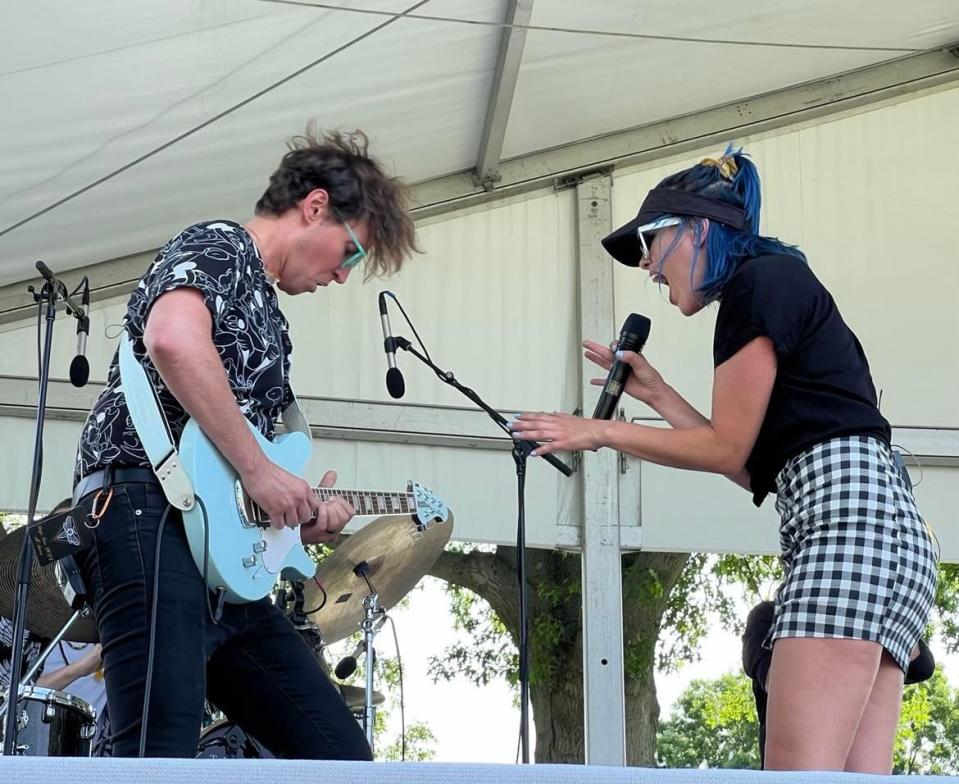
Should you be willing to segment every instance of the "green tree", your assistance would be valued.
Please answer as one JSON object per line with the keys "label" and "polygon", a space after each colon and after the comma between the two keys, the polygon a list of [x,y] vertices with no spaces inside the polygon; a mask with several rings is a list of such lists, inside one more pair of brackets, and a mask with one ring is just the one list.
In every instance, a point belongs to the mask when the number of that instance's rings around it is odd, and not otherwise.
{"label": "green tree", "polygon": [[959,771],[959,690],[951,688],[940,666],[927,682],[906,687],[904,696],[894,757],[894,773],[913,774],[956,775]]}
{"label": "green tree", "polygon": [[758,769],[760,765],[757,716],[750,681],[744,674],[728,673],[715,680],[693,680],[680,696],[672,717],[661,723],[658,736],[657,761],[661,766],[673,768],[706,767],[715,768]]}
{"label": "green tree", "polygon": [[[635,552],[622,556],[624,609],[625,685],[628,765],[655,765],[659,712],[654,675],[656,669],[670,671],[700,657],[700,644],[712,618],[718,616],[724,628],[740,632],[745,619],[743,607],[760,600],[780,574],[777,560],[769,557],[675,553]],[[584,762],[581,595],[581,566],[578,554],[531,549],[528,560],[531,637],[531,702],[536,731],[536,759],[540,762],[575,763]],[[470,633],[470,643],[453,646],[431,661],[432,673],[437,679],[463,675],[482,685],[497,677],[517,683],[518,593],[515,576],[516,548],[502,546],[481,548],[457,547],[445,551],[429,573],[450,584],[451,607],[456,625]],[[929,628],[940,633],[950,651],[957,649],[959,626],[954,620],[959,604],[959,569],[954,564],[941,566],[936,601],[938,620]]]}
{"label": "green tree", "polygon": [[[741,620],[736,612],[744,594],[759,599],[760,586],[775,578],[778,568],[774,559],[697,554],[640,552],[623,555],[624,634],[627,758],[629,765],[654,765],[659,711],[654,678],[655,669],[672,669],[695,657],[711,616],[718,613],[730,626]],[[581,595],[581,564],[578,554],[530,549],[528,559],[531,647],[530,697],[536,730],[536,758],[538,762],[578,763],[584,762]],[[438,679],[464,675],[481,685],[496,677],[517,683],[518,593],[515,576],[516,548],[501,546],[493,548],[456,547],[445,551],[429,573],[450,583],[451,607],[456,625],[471,635],[469,644],[455,645],[431,661],[432,674]]]}
{"label": "green tree", "polygon": [[[383,761],[428,761],[436,758],[435,746],[436,738],[427,722],[415,721],[405,724],[405,744],[401,727],[399,731],[391,731],[391,725],[395,728],[396,722],[391,721],[401,710],[401,679],[400,662],[397,657],[380,656],[378,651],[374,668],[375,676],[374,681],[376,690],[386,694],[386,702],[376,708],[374,719],[374,759]],[[365,686],[365,661],[361,658],[354,673],[343,682],[352,685]],[[346,648],[352,648],[360,639],[361,635],[355,634],[345,641]]]}
{"label": "green tree", "polygon": [[[657,762],[664,767],[759,768],[758,727],[750,681],[742,674],[729,673],[715,680],[694,680],[681,694],[672,717],[661,724],[658,739]],[[906,687],[895,748],[893,772],[897,774],[930,775],[955,775],[959,770],[959,690],[951,688],[940,666],[929,681]]]}

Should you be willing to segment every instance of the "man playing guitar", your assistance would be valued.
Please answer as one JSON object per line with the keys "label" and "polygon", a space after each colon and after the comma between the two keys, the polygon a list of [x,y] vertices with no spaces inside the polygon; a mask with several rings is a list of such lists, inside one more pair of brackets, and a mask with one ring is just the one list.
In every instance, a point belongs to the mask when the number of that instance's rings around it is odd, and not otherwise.
{"label": "man playing guitar", "polygon": [[[293,296],[347,280],[353,267],[365,259],[366,274],[395,272],[416,246],[404,188],[368,155],[364,134],[308,134],[294,139],[256,207],[255,216],[243,226],[227,219],[193,224],[167,243],[130,296],[125,322],[136,355],[152,383],[175,441],[191,416],[236,471],[246,491],[276,527],[300,525],[303,543],[329,542],[355,513],[343,498],[320,501],[307,482],[268,461],[246,423],[272,439],[279,416],[293,399],[288,377],[292,347],[273,286]],[[102,490],[109,502],[94,532],[93,544],[75,556],[93,600],[104,661],[115,756],[194,756],[206,697],[278,757],[370,759],[370,750],[361,730],[291,623],[268,599],[213,607],[210,593],[189,551],[180,512],[168,504],[130,419],[115,357],[105,387],[86,421],[78,449],[74,501]],[[320,485],[333,486],[336,474],[328,470]]]}

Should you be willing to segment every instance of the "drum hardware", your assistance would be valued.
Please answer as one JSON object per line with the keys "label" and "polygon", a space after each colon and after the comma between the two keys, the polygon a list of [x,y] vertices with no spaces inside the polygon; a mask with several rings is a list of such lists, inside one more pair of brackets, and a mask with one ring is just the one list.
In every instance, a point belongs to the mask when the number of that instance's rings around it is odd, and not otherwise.
{"label": "drum hardware", "polygon": [[386,609],[380,607],[378,594],[370,578],[370,566],[368,562],[362,561],[354,567],[353,572],[364,580],[368,587],[369,593],[363,598],[364,618],[362,622],[363,642],[365,653],[365,666],[366,688],[363,717],[363,724],[371,751],[373,747],[373,732],[375,720],[375,710],[373,702],[375,652],[373,646],[373,639],[378,630],[377,621],[382,627],[382,621],[386,616]]}
{"label": "drum hardware", "polygon": [[[65,598],[54,564],[41,566],[34,557],[27,607],[27,629],[37,636],[49,639],[59,634],[66,626],[70,633],[64,638],[74,642],[99,642],[94,616],[87,605],[78,614]],[[17,578],[17,562],[28,526],[20,526],[0,539],[0,615],[11,619],[14,609],[14,597]]]}
{"label": "drum hardware", "polygon": [[[369,593],[368,585],[353,569],[362,562],[368,563],[368,576],[376,581],[378,605],[383,611],[388,611],[413,589],[441,554],[452,533],[454,515],[450,512],[445,522],[435,522],[422,531],[411,516],[377,518],[364,526],[354,534],[347,536],[318,567],[315,579],[303,583],[305,606],[318,608],[310,617],[320,626],[326,644],[337,642],[361,630],[366,611],[363,601]],[[323,606],[323,590],[329,598]]]}

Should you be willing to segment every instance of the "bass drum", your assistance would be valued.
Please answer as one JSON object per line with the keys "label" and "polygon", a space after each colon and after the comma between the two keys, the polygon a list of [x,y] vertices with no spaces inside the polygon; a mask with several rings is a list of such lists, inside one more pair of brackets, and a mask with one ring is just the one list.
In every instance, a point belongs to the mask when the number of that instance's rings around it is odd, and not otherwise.
{"label": "bass drum", "polygon": [[196,758],[201,759],[272,759],[273,755],[258,741],[246,733],[237,725],[227,719],[221,719],[211,724],[202,730],[199,741]]}

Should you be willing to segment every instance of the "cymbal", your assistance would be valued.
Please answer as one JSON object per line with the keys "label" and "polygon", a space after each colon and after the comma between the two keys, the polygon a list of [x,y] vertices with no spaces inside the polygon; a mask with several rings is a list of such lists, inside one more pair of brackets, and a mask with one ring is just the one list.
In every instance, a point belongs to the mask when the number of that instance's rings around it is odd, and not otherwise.
{"label": "cymbal", "polygon": [[[369,592],[365,581],[353,573],[353,568],[365,560],[370,566],[369,577],[378,595],[380,607],[390,609],[411,590],[438,558],[452,534],[453,515],[450,511],[445,522],[434,522],[421,532],[411,516],[390,516],[378,518],[347,538],[318,567],[316,579],[327,593],[326,604],[311,616],[319,626],[325,643],[333,643],[359,631],[364,617],[363,599]],[[323,602],[323,595],[313,579],[303,583],[306,606],[316,607]]]}
{"label": "cymbal", "polygon": [[[39,637],[51,639],[64,627],[74,612],[66,600],[57,581],[53,564],[41,566],[34,555],[27,605],[26,629]],[[26,524],[15,529],[0,539],[0,615],[12,620],[16,598],[18,562],[23,541],[27,528]],[[75,642],[98,642],[98,633],[92,614],[78,618],[67,632],[64,639]]]}
{"label": "cymbal", "polygon": [[[340,692],[348,708],[351,710],[361,709],[365,707],[365,696],[366,692],[365,688],[352,685],[335,683],[336,686]],[[385,702],[385,695],[379,691],[373,690],[373,706],[379,706]]]}

